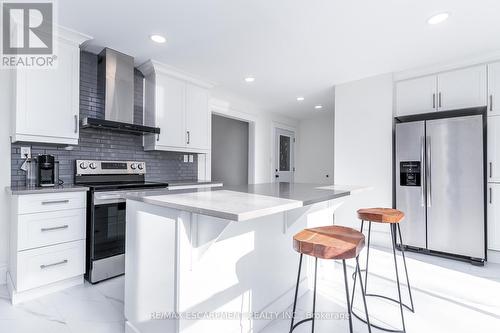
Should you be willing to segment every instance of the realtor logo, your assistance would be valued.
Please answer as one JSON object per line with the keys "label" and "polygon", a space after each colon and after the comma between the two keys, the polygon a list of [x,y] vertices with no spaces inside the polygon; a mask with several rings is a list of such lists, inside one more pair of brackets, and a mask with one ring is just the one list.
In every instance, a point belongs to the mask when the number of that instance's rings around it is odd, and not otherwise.
{"label": "realtor logo", "polygon": [[1,66],[10,68],[22,66],[27,67],[54,67],[53,63],[56,58],[54,54],[54,25],[53,2],[2,2],[1,6],[2,10],[2,57]]}

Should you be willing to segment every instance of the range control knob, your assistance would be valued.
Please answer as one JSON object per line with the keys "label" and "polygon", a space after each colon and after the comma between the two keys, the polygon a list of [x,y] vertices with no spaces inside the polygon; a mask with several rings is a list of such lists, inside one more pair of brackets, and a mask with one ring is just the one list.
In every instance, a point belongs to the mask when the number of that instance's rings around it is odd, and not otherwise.
{"label": "range control knob", "polygon": [[83,169],[87,169],[88,166],[86,162],[81,162],[79,165],[80,168]]}
{"label": "range control knob", "polygon": [[92,162],[93,163],[90,163],[89,167],[92,169],[96,169],[97,167],[96,163]]}
{"label": "range control knob", "polygon": [[142,163],[138,165],[138,169],[141,170],[145,169],[144,168],[144,166]]}
{"label": "range control knob", "polygon": [[137,164],[136,163],[132,163],[130,166],[132,170],[135,170],[137,168]]}

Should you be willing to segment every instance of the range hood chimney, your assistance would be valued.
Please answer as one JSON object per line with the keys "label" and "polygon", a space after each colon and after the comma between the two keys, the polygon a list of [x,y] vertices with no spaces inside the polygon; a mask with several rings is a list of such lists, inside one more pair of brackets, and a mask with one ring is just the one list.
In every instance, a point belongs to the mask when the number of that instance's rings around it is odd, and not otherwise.
{"label": "range hood chimney", "polygon": [[141,124],[134,124],[134,58],[106,47],[98,56],[98,91],[104,95],[105,106],[104,119],[100,118],[83,118],[81,128],[97,128],[123,132],[139,135],[147,133],[159,134],[161,129],[157,128],[144,126]]}

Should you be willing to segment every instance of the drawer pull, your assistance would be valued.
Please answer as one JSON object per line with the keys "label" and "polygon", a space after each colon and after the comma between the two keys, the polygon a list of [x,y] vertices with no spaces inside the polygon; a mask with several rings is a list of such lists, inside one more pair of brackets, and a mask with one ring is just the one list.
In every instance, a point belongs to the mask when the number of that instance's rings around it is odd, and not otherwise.
{"label": "drawer pull", "polygon": [[66,229],[70,226],[67,225],[62,225],[62,226],[46,228],[41,228],[42,233],[43,232],[50,231],[65,229]]}
{"label": "drawer pull", "polygon": [[48,201],[44,201],[40,204],[44,205],[57,204],[64,204],[69,203],[69,200],[67,199],[65,200]]}
{"label": "drawer pull", "polygon": [[59,262],[53,263],[52,264],[40,265],[40,267],[41,269],[45,269],[51,267],[60,265],[68,263],[68,260],[66,259]]}

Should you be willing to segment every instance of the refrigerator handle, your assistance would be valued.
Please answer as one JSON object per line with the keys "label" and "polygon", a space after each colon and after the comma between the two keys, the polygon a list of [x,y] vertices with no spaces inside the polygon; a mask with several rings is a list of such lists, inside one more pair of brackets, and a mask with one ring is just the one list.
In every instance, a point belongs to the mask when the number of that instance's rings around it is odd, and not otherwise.
{"label": "refrigerator handle", "polygon": [[421,172],[422,177],[421,186],[421,206],[425,208],[425,187],[426,189],[425,182],[426,177],[425,154],[425,137],[421,135],[421,144],[420,157],[422,169]]}
{"label": "refrigerator handle", "polygon": [[431,164],[431,142],[430,137],[425,138],[427,142],[426,159],[426,181],[427,201],[427,207],[431,207],[432,205],[432,197],[431,193],[432,187]]}

